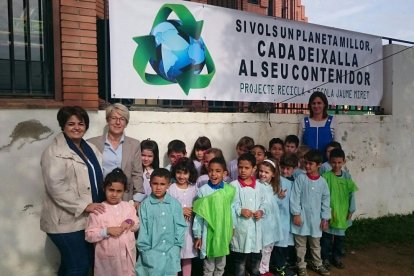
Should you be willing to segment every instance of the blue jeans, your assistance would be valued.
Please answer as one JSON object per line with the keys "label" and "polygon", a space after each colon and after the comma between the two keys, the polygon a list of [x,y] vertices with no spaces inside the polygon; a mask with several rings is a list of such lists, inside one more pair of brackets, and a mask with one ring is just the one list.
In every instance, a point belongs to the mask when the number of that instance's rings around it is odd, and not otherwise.
{"label": "blue jeans", "polygon": [[88,275],[89,271],[92,266],[93,260],[93,245],[85,241],[85,231],[84,230],[75,232],[68,233],[56,234],[46,233],[58,249],[61,255],[61,263],[58,272],[58,276],[84,276]]}
{"label": "blue jeans", "polygon": [[345,236],[340,236],[331,234],[324,232],[322,233],[321,244],[321,254],[322,260],[324,260],[328,259],[329,261],[336,260],[341,257],[344,246],[344,244]]}
{"label": "blue jeans", "polygon": [[260,274],[259,268],[260,268],[261,257],[261,253],[244,253],[234,252],[232,251],[231,253],[234,266],[234,275],[237,276],[245,276],[246,272],[246,262],[248,258],[250,262],[251,271],[250,275],[255,276],[259,276]]}

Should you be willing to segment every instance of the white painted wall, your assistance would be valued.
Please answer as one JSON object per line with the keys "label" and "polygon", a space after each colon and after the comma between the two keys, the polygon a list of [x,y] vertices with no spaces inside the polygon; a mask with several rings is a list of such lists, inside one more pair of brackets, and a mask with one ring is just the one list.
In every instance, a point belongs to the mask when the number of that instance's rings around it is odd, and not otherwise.
{"label": "white painted wall", "polygon": [[[414,131],[412,108],[414,101],[414,50],[410,49],[385,61],[384,67],[386,74],[384,81],[385,96],[383,104],[391,115],[381,116],[337,116],[338,124],[338,136],[348,157],[347,165],[359,187],[357,195],[357,217],[376,217],[388,214],[402,214],[414,211],[414,173],[414,150],[412,139]],[[40,153],[60,130],[56,118],[56,110],[0,110],[0,176],[0,218],[0,275],[52,275],[56,270],[59,263],[59,255],[54,246],[39,229],[39,214],[44,191],[39,164]],[[235,145],[240,137],[247,135],[253,137],[257,143],[266,145],[272,137],[284,137],[289,134],[296,134],[300,117],[295,115],[264,114],[175,113],[134,111],[127,129],[127,134],[140,140],[150,137],[159,143],[161,153],[165,153],[167,144],[171,139],[182,139],[187,145],[187,152],[191,151],[194,141],[202,134],[210,138],[214,146],[221,148],[228,160],[235,158]],[[105,125],[104,112],[90,112],[91,126],[86,137],[100,135]],[[35,120],[51,129],[44,133],[42,128],[32,122],[19,130],[18,123]],[[402,46],[384,46],[384,56],[402,49]],[[47,139],[40,140],[50,134]],[[12,143],[9,147],[1,147]]]}

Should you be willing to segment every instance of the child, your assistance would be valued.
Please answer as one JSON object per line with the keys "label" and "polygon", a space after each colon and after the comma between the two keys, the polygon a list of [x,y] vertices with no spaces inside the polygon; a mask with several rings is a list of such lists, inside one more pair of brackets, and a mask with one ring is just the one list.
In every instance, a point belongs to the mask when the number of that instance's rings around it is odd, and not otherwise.
{"label": "child", "polygon": [[[245,136],[238,141],[236,148],[237,157],[244,153],[250,152],[250,151],[254,145],[254,141],[251,137]],[[237,158],[229,162],[229,166],[228,167],[230,175],[229,176],[231,181],[237,180],[238,176],[238,165],[237,167],[238,162]]]}
{"label": "child", "polygon": [[344,267],[340,257],[343,251],[345,234],[346,229],[350,226],[352,215],[355,210],[355,201],[354,192],[357,191],[357,187],[351,178],[347,178],[343,170],[346,161],[344,150],[336,148],[331,151],[329,159],[332,167],[331,171],[327,172],[322,175],[327,181],[330,193],[331,220],[329,222],[329,228],[322,233],[321,244],[322,250],[321,254],[324,265],[329,268],[329,264],[331,263],[338,268],[343,269]]}
{"label": "child", "polygon": [[232,236],[232,204],[235,194],[235,188],[223,181],[224,175],[227,170],[225,160],[221,158],[216,157],[210,160],[208,167],[208,172],[209,180],[207,184],[199,188],[197,195],[198,199],[193,204],[193,212],[196,213],[193,224],[193,233],[195,240],[194,244],[196,249],[200,249],[200,257],[204,259],[204,275],[223,275],[226,262],[226,257],[229,253],[229,246]]}
{"label": "child", "polygon": [[129,203],[121,201],[127,184],[127,178],[121,169],[116,168],[106,176],[103,187],[105,192],[106,199],[103,203],[105,206],[105,212],[101,214],[90,213],[85,233],[85,239],[89,242],[95,244],[95,254],[94,271],[95,275],[135,275],[134,269],[136,261],[136,253],[134,232],[137,231],[139,224],[135,208]]}
{"label": "child", "polygon": [[278,202],[280,213],[280,218],[282,225],[283,239],[275,243],[272,258],[272,263],[275,264],[275,276],[292,276],[296,274],[288,268],[288,265],[296,265],[296,253],[294,247],[294,240],[291,231],[290,198],[293,180],[293,171],[298,165],[298,159],[296,154],[284,154],[280,160],[281,176],[280,182],[281,182]]}
{"label": "child", "polygon": [[[217,148],[211,148],[207,150],[206,150],[204,154],[203,165],[200,171],[200,175],[197,180],[196,183],[197,188],[199,188],[207,183],[209,179],[208,172],[209,161],[216,157],[225,159],[221,150]],[[227,173],[226,171],[225,178],[227,177]]]}
{"label": "child", "polygon": [[278,195],[280,191],[280,179],[279,166],[272,160],[267,159],[260,163],[259,163],[257,175],[260,181],[264,186],[264,193],[267,206],[267,212],[262,221],[262,244],[264,245],[262,249],[262,255],[259,272],[263,275],[272,275],[269,271],[269,264],[271,255],[275,242],[279,241],[283,238],[282,233],[280,214],[278,203]]}
{"label": "child", "polygon": [[294,135],[289,135],[285,138],[284,145],[284,149],[285,153],[296,153],[297,150],[299,145],[299,140],[298,136]]}
{"label": "child", "polygon": [[278,163],[280,160],[280,159],[284,152],[284,142],[279,138],[272,138],[269,142],[269,153],[270,153],[269,157],[275,159]]}
{"label": "child", "polygon": [[264,161],[266,157],[266,150],[264,146],[260,145],[254,145],[250,152],[255,156],[256,160],[256,164],[258,164]]}
{"label": "child", "polygon": [[302,145],[298,147],[297,154],[299,161],[299,166],[295,169],[293,173],[293,177],[296,178],[301,174],[302,174],[306,173],[305,164],[306,163],[304,157],[307,152],[309,152],[310,148],[306,145]]}
{"label": "child", "polygon": [[293,217],[293,222],[291,230],[294,235],[299,270],[298,272],[299,276],[307,276],[305,257],[307,240],[309,242],[311,253],[312,251],[313,263],[310,267],[321,275],[329,275],[329,271],[322,265],[320,246],[320,239],[322,232],[326,227],[331,214],[330,205],[330,196],[328,187],[324,178],[320,177],[319,170],[323,160],[322,154],[317,150],[311,150],[304,155],[305,162],[306,174],[302,174],[295,178],[290,199],[290,210]]}
{"label": "child", "polygon": [[136,267],[136,274],[142,276],[149,275],[174,275],[181,270],[180,261],[180,251],[184,244],[184,236],[187,225],[184,218],[181,204],[175,199],[166,193],[170,183],[170,172],[166,169],[160,168],[154,170],[150,178],[152,194],[141,203],[139,210],[139,216],[141,221],[141,225],[137,241],[137,247],[140,252]]}
{"label": "child", "polygon": [[159,153],[158,146],[156,142],[148,138],[148,139],[142,141],[141,144],[141,156],[143,171],[143,180],[144,190],[147,197],[151,194],[151,189],[149,181],[150,179],[151,174],[153,170],[159,168]]}
{"label": "child", "polygon": [[[330,152],[334,149],[342,149],[342,147],[340,143],[335,141],[333,141],[329,143],[326,148],[326,157],[328,161],[324,162],[321,167],[320,170],[320,175],[323,175],[324,173],[332,170],[332,168],[330,164]],[[342,167],[342,170],[344,174],[343,176],[350,179],[351,177],[351,176],[345,167],[346,166]]]}
{"label": "child", "polygon": [[199,177],[201,175],[200,172],[201,168],[203,164],[204,155],[205,151],[211,148],[211,144],[210,139],[204,136],[202,136],[197,139],[195,143],[192,151],[190,155],[190,159],[193,160],[196,169]]}
{"label": "child", "polygon": [[175,165],[173,165],[171,175],[175,176],[175,183],[172,184],[168,190],[169,194],[180,202],[183,210],[184,217],[188,226],[186,230],[184,239],[185,241],[184,246],[181,251],[181,256],[182,272],[183,276],[191,276],[191,259],[198,256],[193,244],[192,229],[192,205],[197,193],[196,187],[194,184],[197,177],[197,172],[193,162],[191,159],[184,157],[177,161]]}
{"label": "child", "polygon": [[171,166],[175,164],[178,160],[179,159],[186,156],[187,152],[186,151],[186,147],[185,143],[180,140],[173,140],[168,143],[167,150],[167,155],[169,159],[170,163],[165,167],[167,170],[171,171]]}
{"label": "child", "polygon": [[243,153],[238,159],[238,179],[231,183],[236,189],[236,194],[233,206],[235,218],[234,223],[234,234],[231,243],[231,252],[234,265],[234,275],[245,275],[246,270],[245,265],[248,257],[250,261],[252,271],[251,275],[260,275],[259,267],[261,260],[261,256],[260,252],[263,246],[262,239],[262,217],[266,214],[265,205],[265,189],[263,184],[256,180],[256,178],[252,175],[255,168],[256,162],[255,157],[250,153]]}

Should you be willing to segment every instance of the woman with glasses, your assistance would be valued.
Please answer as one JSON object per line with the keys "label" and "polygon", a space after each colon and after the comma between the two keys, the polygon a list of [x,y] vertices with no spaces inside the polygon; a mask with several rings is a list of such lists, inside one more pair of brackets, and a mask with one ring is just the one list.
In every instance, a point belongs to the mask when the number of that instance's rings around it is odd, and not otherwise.
{"label": "woman with glasses", "polygon": [[143,185],[141,158],[140,143],[137,139],[132,138],[125,135],[125,129],[129,122],[130,115],[127,107],[119,103],[115,103],[106,108],[107,133],[101,136],[95,137],[87,140],[96,146],[103,156],[103,171],[104,177],[114,169],[117,168],[121,168],[127,177],[127,190],[124,194],[123,200],[126,201],[134,200],[136,202],[141,202],[145,196]]}

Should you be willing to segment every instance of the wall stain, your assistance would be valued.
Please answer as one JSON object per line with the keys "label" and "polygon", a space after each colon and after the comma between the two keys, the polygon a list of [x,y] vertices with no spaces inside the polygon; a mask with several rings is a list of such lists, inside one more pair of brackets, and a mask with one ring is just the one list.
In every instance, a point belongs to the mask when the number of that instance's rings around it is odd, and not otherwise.
{"label": "wall stain", "polygon": [[22,212],[25,212],[29,209],[34,207],[34,205],[32,204],[28,204],[24,206],[22,210]]}
{"label": "wall stain", "polygon": [[344,134],[341,139],[342,139],[343,142],[346,142],[347,141],[347,137],[348,135],[347,131],[344,131]]}
{"label": "wall stain", "polygon": [[18,149],[22,148],[26,142],[30,141],[30,143],[46,139],[51,136],[54,132],[48,127],[42,124],[37,120],[29,120],[27,121],[19,122],[15,127],[11,135],[9,136],[11,140],[9,144],[1,146],[0,151],[6,149],[10,148],[14,143],[20,140],[24,142],[19,145]]}

